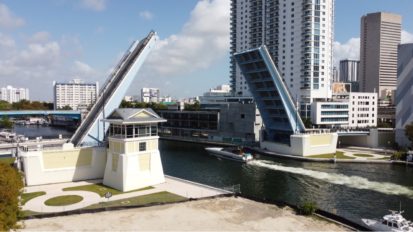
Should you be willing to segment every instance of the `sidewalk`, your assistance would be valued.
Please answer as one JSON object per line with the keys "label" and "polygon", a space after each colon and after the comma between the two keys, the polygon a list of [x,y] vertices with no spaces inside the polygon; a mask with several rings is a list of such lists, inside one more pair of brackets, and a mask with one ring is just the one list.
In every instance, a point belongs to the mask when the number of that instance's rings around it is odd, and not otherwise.
{"label": "sidewalk", "polygon": [[[65,183],[46,185],[25,187],[24,192],[26,193],[42,191],[46,192],[46,194],[29,200],[22,208],[25,210],[44,213],[61,212],[79,209],[101,202],[109,202],[105,197],[101,197],[96,193],[88,191],[63,191],[64,188],[100,183],[103,181],[101,180],[92,180],[90,181],[85,181]],[[165,176],[165,183],[153,186],[153,189],[144,190],[116,195],[112,196],[109,201],[119,200],[146,195],[154,193],[166,191],[187,198],[200,198],[220,195],[228,193],[228,191],[222,190],[176,178]],[[45,201],[51,198],[66,195],[78,195],[84,198],[82,201],[75,204],[64,206],[49,206],[45,205]]]}

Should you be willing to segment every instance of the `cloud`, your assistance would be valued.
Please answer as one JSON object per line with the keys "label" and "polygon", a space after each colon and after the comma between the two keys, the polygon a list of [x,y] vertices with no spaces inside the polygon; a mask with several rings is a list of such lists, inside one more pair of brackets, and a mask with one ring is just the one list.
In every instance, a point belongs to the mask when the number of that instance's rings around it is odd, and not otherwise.
{"label": "cloud", "polygon": [[77,77],[77,78],[88,79],[94,79],[98,73],[97,71],[87,64],[83,62],[76,60],[73,65],[73,75]]}
{"label": "cloud", "polygon": [[402,30],[401,37],[401,42],[402,44],[407,43],[413,43],[413,34],[408,32],[409,31]]}
{"label": "cloud", "polygon": [[68,36],[63,36],[58,40],[51,40],[48,32],[42,31],[24,38],[18,43],[10,37],[0,33],[0,81],[1,85],[12,85],[18,87],[30,88],[31,100],[52,100],[52,83],[54,80],[65,81],[78,77],[92,82],[98,79],[101,75],[89,65],[78,60],[82,53],[80,44],[76,37]]}
{"label": "cloud", "polygon": [[107,0],[81,0],[81,4],[84,8],[89,9],[96,11],[101,11],[105,10],[106,6],[106,4]]}
{"label": "cloud", "polygon": [[13,14],[5,4],[0,3],[0,28],[14,28],[19,27],[24,25],[25,23],[24,19],[18,17],[13,15]]}
{"label": "cloud", "polygon": [[33,35],[29,38],[29,42],[34,43],[44,43],[48,41],[50,36],[49,32],[45,31],[41,31],[39,32],[38,32]]}
{"label": "cloud", "polygon": [[159,39],[156,47],[147,61],[145,65],[145,74],[157,76],[162,75],[170,75],[186,74],[199,69],[205,69],[211,66],[217,60],[229,54],[229,24],[230,2],[227,0],[200,0],[191,13],[190,19],[185,24],[179,34],[172,35],[165,39]]}
{"label": "cloud", "polygon": [[150,11],[141,11],[140,13],[139,11],[139,15],[142,19],[146,20],[150,20],[153,19],[154,16],[153,15]]}
{"label": "cloud", "polygon": [[360,55],[360,38],[351,38],[346,42],[342,44],[342,43],[336,41],[333,43],[334,65],[337,66],[340,60],[347,59],[353,59],[358,60]]}

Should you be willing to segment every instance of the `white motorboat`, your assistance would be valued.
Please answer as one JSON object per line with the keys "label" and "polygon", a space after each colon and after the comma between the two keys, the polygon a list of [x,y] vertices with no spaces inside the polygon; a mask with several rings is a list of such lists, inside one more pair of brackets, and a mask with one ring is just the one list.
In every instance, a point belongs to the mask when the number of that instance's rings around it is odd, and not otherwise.
{"label": "white motorboat", "polygon": [[394,211],[390,210],[391,214],[386,215],[381,219],[362,219],[362,220],[368,227],[369,228],[375,231],[383,231],[404,232],[413,232],[413,223],[405,219],[402,215],[403,211]]}
{"label": "white motorboat", "polygon": [[235,148],[230,148],[212,147],[208,147],[204,149],[208,152],[208,153],[217,157],[246,163],[247,162],[253,160],[253,157],[251,153],[247,153],[242,150],[243,149]]}

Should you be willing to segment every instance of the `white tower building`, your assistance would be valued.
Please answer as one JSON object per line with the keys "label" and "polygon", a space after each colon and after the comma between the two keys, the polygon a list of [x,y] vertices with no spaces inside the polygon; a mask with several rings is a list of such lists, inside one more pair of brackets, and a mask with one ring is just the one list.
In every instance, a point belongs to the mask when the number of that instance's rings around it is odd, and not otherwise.
{"label": "white tower building", "polygon": [[166,120],[158,116],[155,112],[150,109],[116,109],[105,121],[110,123],[108,142],[109,146],[107,157],[106,167],[104,175],[103,184],[125,192],[145,187],[162,183],[165,181],[163,171],[160,155],[158,148],[158,128],[157,126],[159,122],[166,122]]}

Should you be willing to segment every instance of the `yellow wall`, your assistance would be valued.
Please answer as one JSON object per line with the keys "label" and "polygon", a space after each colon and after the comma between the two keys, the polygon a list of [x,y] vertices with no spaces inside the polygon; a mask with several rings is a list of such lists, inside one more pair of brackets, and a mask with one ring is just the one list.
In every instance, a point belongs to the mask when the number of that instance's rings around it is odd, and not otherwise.
{"label": "yellow wall", "polygon": [[139,165],[140,171],[150,171],[150,157],[151,157],[150,153],[145,153],[147,154],[143,154],[139,155]]}
{"label": "yellow wall", "polygon": [[331,142],[332,136],[328,134],[324,134],[320,135],[310,135],[310,145],[312,146],[329,145]]}
{"label": "yellow wall", "polygon": [[124,142],[118,141],[109,141],[109,146],[113,154],[114,153],[123,154],[125,149],[124,146]]}
{"label": "yellow wall", "polygon": [[92,162],[92,158],[93,148],[83,148],[78,149],[69,150],[49,151],[43,151],[43,165],[45,169],[66,168],[73,167],[86,166],[90,166]]}
{"label": "yellow wall", "polygon": [[[147,152],[149,150],[157,150],[158,148],[158,140],[156,139],[151,139],[153,140],[137,141],[133,141],[127,142],[125,143],[126,153],[130,153],[139,152],[139,143],[141,142],[145,142],[147,143],[146,148]],[[112,145],[111,143],[110,145]]]}
{"label": "yellow wall", "polygon": [[112,171],[116,172],[117,170],[119,158],[119,154],[112,154]]}

